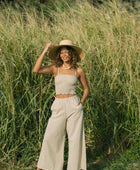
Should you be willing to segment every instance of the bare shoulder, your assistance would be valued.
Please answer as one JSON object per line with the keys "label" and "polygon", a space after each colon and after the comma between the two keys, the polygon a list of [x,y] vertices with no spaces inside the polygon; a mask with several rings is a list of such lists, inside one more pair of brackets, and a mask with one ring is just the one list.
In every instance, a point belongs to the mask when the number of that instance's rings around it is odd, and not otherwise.
{"label": "bare shoulder", "polygon": [[77,75],[79,79],[80,77],[85,75],[85,73],[82,67],[77,67]]}
{"label": "bare shoulder", "polygon": [[51,65],[43,67],[43,69],[47,75],[47,72],[49,74],[53,74],[54,76],[57,69],[57,66],[54,64]]}
{"label": "bare shoulder", "polygon": [[51,66],[53,70],[56,70],[57,68],[58,67],[54,64],[51,65]]}
{"label": "bare shoulder", "polygon": [[77,67],[77,73],[80,75],[85,73],[82,67]]}
{"label": "bare shoulder", "polygon": [[55,76],[57,75],[58,69],[58,65],[57,67],[54,63],[52,66],[51,64],[52,68],[54,77]]}

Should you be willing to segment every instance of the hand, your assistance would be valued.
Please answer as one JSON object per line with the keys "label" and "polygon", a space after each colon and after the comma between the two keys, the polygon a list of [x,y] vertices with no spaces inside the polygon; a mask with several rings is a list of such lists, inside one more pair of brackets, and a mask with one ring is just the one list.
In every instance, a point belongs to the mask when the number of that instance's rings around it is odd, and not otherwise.
{"label": "hand", "polygon": [[44,51],[45,53],[54,47],[54,44],[50,42],[51,43],[46,44],[46,45],[44,49]]}
{"label": "hand", "polygon": [[81,102],[82,106],[84,104],[80,101],[76,104],[79,105]]}

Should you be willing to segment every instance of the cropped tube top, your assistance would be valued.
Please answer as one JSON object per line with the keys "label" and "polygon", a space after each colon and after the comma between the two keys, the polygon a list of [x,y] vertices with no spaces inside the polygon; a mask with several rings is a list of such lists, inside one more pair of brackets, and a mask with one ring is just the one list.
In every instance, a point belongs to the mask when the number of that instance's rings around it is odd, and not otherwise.
{"label": "cropped tube top", "polygon": [[59,74],[59,66],[58,69],[58,73],[55,77],[55,87],[56,95],[61,94],[76,94],[75,88],[76,90],[77,80],[76,72],[75,70],[75,75],[65,74]]}

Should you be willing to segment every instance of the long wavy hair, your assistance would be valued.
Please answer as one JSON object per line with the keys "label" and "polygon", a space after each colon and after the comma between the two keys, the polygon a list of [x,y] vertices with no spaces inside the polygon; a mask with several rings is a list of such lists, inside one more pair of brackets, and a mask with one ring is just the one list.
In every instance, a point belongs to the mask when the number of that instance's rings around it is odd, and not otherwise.
{"label": "long wavy hair", "polygon": [[59,67],[63,64],[63,62],[60,56],[61,49],[64,47],[70,52],[69,53],[70,57],[71,55],[70,63],[74,69],[75,68],[77,67],[77,62],[79,61],[80,57],[77,53],[76,50],[75,51],[72,47],[66,46],[64,46],[62,47],[61,47],[57,50],[56,55],[56,60],[54,61],[56,66]]}

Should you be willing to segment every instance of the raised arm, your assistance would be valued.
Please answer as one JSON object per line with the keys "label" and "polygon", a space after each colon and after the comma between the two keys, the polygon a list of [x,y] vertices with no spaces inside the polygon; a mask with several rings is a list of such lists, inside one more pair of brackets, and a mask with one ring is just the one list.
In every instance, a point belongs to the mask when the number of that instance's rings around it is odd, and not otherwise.
{"label": "raised arm", "polygon": [[86,77],[84,70],[80,67],[78,67],[77,72],[79,76],[78,76],[81,83],[84,89],[84,92],[82,98],[79,103],[82,103],[83,104],[89,93],[89,87],[87,82]]}
{"label": "raised arm", "polygon": [[45,55],[47,51],[48,51],[55,46],[51,43],[49,43],[47,44],[46,45],[42,53],[37,60],[35,65],[33,69],[34,74],[35,73],[42,74],[53,74],[53,65],[42,67],[42,63]]}

